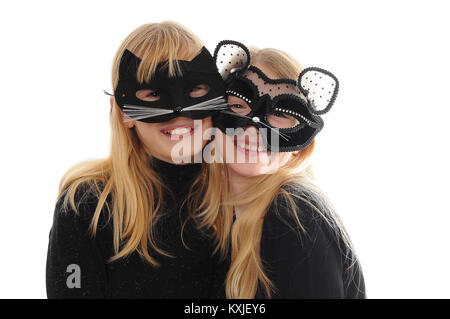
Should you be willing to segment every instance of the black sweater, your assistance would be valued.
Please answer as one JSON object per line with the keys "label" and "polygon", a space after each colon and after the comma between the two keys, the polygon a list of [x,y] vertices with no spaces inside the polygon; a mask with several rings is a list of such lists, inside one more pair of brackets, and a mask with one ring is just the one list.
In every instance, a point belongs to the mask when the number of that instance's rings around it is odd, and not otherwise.
{"label": "black sweater", "polygon": [[[106,208],[102,213],[96,237],[91,238],[88,228],[98,200],[93,195],[85,194],[76,197],[80,200],[80,214],[76,215],[73,211],[63,212],[61,205],[62,199],[58,201],[55,208],[53,224],[49,236],[46,276],[47,297],[52,298],[219,298],[224,297],[223,283],[229,264],[220,261],[212,253],[212,240],[193,226],[189,221],[184,231],[183,239],[188,248],[184,246],[181,237],[181,226],[187,215],[187,211],[184,207],[179,214],[180,203],[186,199],[188,188],[200,170],[202,164],[180,165],[171,164],[154,159],[155,167],[166,184],[175,194],[174,198],[167,194],[165,201],[168,205],[156,228],[157,245],[174,256],[174,258],[165,257],[149,250],[150,255],[161,264],[157,267],[153,266],[141,257],[137,252],[113,262],[106,261],[113,255],[113,234],[112,221],[107,221]],[[74,265],[81,271],[80,288],[74,287]]]}
{"label": "black sweater", "polygon": [[[352,260],[346,257],[346,250],[341,236],[308,204],[299,199],[295,199],[298,209],[298,217],[306,232],[301,229],[292,215],[287,211],[285,201],[277,199],[271,206],[264,219],[261,243],[261,257],[266,273],[276,288],[271,298],[280,298],[284,299],[291,298],[338,298],[359,299],[366,298],[364,280],[360,265],[357,259],[353,266],[347,270]],[[256,298],[264,298],[263,288],[259,287]],[[329,212],[322,208],[321,213],[330,218]],[[319,206],[309,196],[308,200]],[[291,192],[296,190],[290,189]]]}

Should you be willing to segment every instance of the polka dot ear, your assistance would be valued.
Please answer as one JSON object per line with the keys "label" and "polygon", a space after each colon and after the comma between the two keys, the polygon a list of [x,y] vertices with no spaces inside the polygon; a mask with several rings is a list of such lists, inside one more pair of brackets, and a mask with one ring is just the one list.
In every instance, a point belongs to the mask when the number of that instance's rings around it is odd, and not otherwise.
{"label": "polka dot ear", "polygon": [[298,80],[298,85],[301,91],[308,101],[308,105],[310,112],[316,115],[324,114],[330,110],[337,96],[339,88],[339,83],[336,77],[330,72],[320,68],[314,67],[306,68],[300,73]]}
{"label": "polka dot ear", "polygon": [[238,42],[230,40],[225,40],[218,43],[214,52],[214,57],[219,72],[224,80],[232,73],[243,69],[247,69],[251,63],[251,59],[249,50],[246,46]]}

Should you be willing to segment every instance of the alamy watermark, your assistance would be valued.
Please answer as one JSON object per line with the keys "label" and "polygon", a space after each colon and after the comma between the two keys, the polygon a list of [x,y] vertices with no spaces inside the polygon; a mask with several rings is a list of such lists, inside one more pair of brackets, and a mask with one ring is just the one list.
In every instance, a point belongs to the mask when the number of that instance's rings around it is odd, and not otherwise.
{"label": "alamy watermark", "polygon": [[[196,163],[204,162],[209,163],[217,162],[222,163],[255,163],[259,162],[269,164],[274,161],[278,161],[279,138],[280,136],[279,130],[275,128],[271,128],[269,132],[267,128],[263,128],[248,130],[241,128],[227,128],[225,134],[217,128],[213,127],[202,130],[202,120],[194,120],[194,131],[193,135],[186,137],[180,137],[176,135],[171,135],[171,140],[180,141],[172,147],[171,155],[172,161],[177,164]],[[267,138],[270,131],[270,151],[266,151]],[[193,149],[202,151],[196,151],[192,158]],[[203,148],[205,141],[209,141]]]}
{"label": "alamy watermark", "polygon": [[66,283],[67,287],[71,289],[76,288],[81,288],[81,269],[79,265],[75,264],[71,264],[67,266],[66,271],[66,272],[71,274],[67,277]]}

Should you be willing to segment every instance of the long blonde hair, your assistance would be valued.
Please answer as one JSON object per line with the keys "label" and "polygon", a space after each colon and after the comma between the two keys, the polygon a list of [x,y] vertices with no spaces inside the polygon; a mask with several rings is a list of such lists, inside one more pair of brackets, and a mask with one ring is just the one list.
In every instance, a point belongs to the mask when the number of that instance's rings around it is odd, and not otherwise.
{"label": "long blonde hair", "polygon": [[[155,259],[149,255],[148,248],[168,257],[170,254],[157,247],[154,235],[154,229],[164,203],[163,193],[164,185],[151,165],[152,158],[147,154],[134,129],[124,126],[122,113],[115,100],[110,112],[111,138],[110,155],[106,158],[81,162],[68,170],[60,182],[57,201],[64,197],[63,206],[66,210],[70,206],[77,214],[79,204],[87,193],[95,195],[98,201],[90,226],[91,235],[95,236],[102,211],[106,209],[108,217],[113,219],[113,240],[115,256],[110,257],[111,262],[136,251],[154,266],[158,265]],[[114,57],[112,71],[112,87],[116,88],[118,81],[118,70],[122,54],[126,48],[142,59],[136,75],[141,83],[150,81],[158,63],[165,61],[170,76],[181,73],[175,60],[190,60],[197,55],[203,45],[194,34],[181,25],[171,22],[144,24],[133,31],[121,44]],[[78,199],[80,191],[83,195]]]}
{"label": "long blonde hair", "polygon": [[[301,230],[305,231],[299,220],[295,198],[305,201],[309,205],[329,223],[332,228],[337,231],[348,249],[346,255],[350,255],[351,243],[338,217],[327,198],[313,183],[314,177],[311,169],[310,160],[315,144],[314,139],[308,147],[293,155],[288,162],[277,170],[276,174],[261,175],[249,178],[248,188],[237,198],[233,198],[229,186],[229,178],[226,164],[215,162],[209,165],[204,165],[201,174],[194,183],[189,200],[189,205],[192,215],[201,227],[207,228],[212,226],[215,230],[216,252],[220,252],[223,258],[227,258],[231,243],[231,265],[226,278],[226,298],[254,298],[259,286],[269,299],[276,288],[265,273],[260,254],[260,247],[264,217],[276,197],[282,199],[287,203],[291,213]],[[250,48],[253,63],[263,65],[280,78],[287,78],[296,79],[302,68],[294,59],[284,52],[274,49],[262,49]],[[250,214],[242,213],[233,223],[233,207],[243,205]],[[286,185],[295,185],[295,194],[288,191]],[[195,210],[195,216],[191,211]]]}

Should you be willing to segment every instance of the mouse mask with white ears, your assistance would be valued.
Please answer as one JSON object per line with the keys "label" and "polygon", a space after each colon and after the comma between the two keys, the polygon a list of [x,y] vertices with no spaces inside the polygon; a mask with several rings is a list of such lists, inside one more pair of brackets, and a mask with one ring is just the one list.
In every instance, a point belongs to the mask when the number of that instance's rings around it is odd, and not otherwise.
{"label": "mouse mask with white ears", "polygon": [[229,105],[228,109],[220,111],[213,119],[213,125],[217,127],[223,132],[230,135],[235,134],[233,129],[253,126],[257,128],[262,136],[266,149],[271,151],[286,152],[300,150],[306,148],[323,127],[324,123],[320,115],[329,111],[337,96],[339,85],[337,78],[329,72],[321,68],[313,67],[303,69],[296,80],[290,79],[271,79],[258,68],[251,64],[251,58],[249,50],[241,43],[234,41],[226,40],[219,43],[215,50],[214,57],[219,71],[225,81],[226,91],[227,96],[234,96],[246,103]]}

